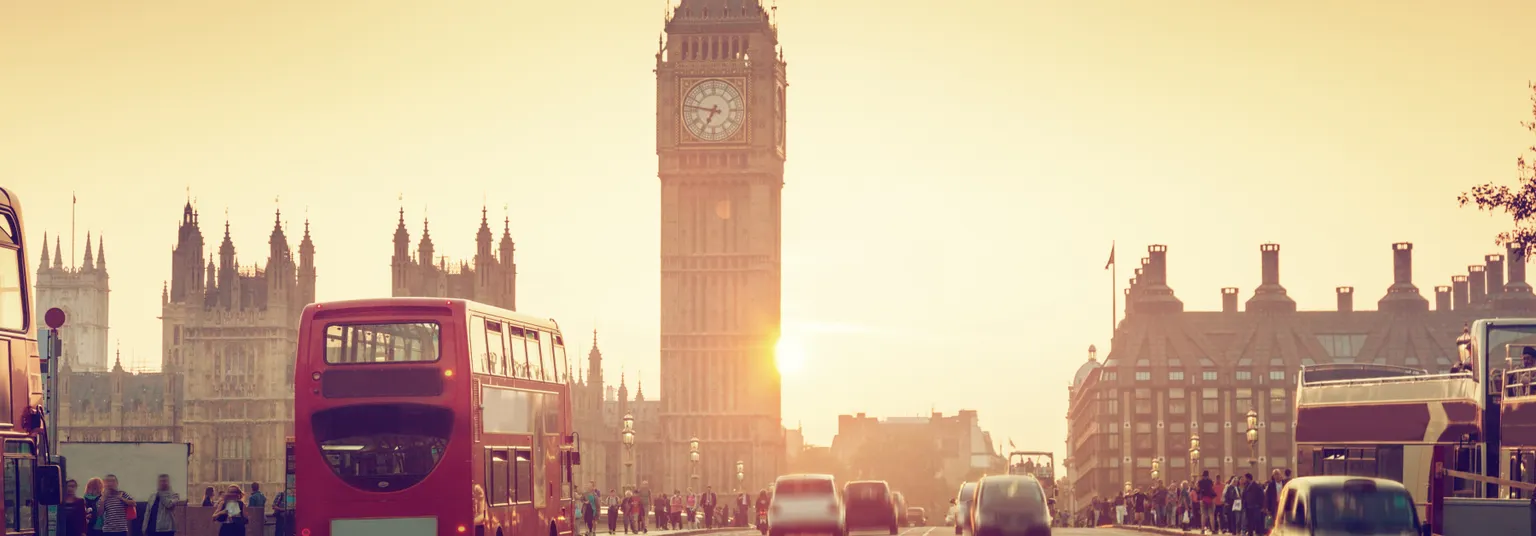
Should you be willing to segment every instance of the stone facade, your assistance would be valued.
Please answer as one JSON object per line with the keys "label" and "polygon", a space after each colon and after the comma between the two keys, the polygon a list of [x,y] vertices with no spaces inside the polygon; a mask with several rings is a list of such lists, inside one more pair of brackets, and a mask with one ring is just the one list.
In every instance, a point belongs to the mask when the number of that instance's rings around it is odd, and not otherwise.
{"label": "stone facade", "polygon": [[[270,238],[268,260],[264,267],[239,267],[227,222],[216,262],[211,254],[204,265],[204,243],[197,212],[187,203],[172,256],[172,277],[163,290],[161,372],[134,374],[124,370],[119,362],[109,371],[78,371],[75,362],[92,363],[106,358],[65,353],[61,376],[60,429],[62,441],[162,441],[191,443],[193,447],[188,469],[190,490],[210,485],[261,483],[269,490],[281,489],[284,478],[284,440],[293,434],[292,391],[298,320],[303,307],[315,300],[314,247],[306,225],[297,260],[293,258],[279,213]],[[70,331],[75,319],[60,334],[66,341],[78,335]]]}
{"label": "stone facade", "polygon": [[[712,485],[717,491],[735,488],[735,464],[742,460],[749,475],[777,475],[786,467],[780,381],[774,358],[781,318],[781,195],[784,181],[786,72],[771,14],[756,0],[684,0],[666,17],[664,38],[656,51],[658,171],[661,203],[661,271],[660,352],[663,399],[661,414],[664,470],[659,485],[671,489]],[[701,440],[701,461],[696,469],[689,459],[689,439]]]}
{"label": "stone facade", "polygon": [[494,254],[492,247],[492,232],[489,226],[486,210],[482,207],[482,223],[476,235],[476,253],[472,262],[451,261],[445,257],[436,257],[427,222],[423,221],[423,233],[414,256],[410,252],[409,237],[402,208],[393,241],[394,249],[391,265],[392,297],[442,297],[464,299],[516,311],[516,266],[514,260],[515,247],[511,237],[509,218],[504,224],[504,231]]}
{"label": "stone facade", "polygon": [[56,306],[65,312],[70,336],[63,340],[63,354],[76,357],[70,364],[73,370],[81,372],[106,372],[110,370],[108,342],[108,316],[110,287],[103,239],[98,238],[94,255],[92,249],[92,236],[87,232],[83,260],[80,265],[66,264],[56,235],[53,255],[48,252],[46,234],[43,240],[44,246],[35,281],[36,311],[40,312]]}
{"label": "stone facade", "polygon": [[[1520,250],[1509,250],[1508,284],[1504,280],[1506,255],[1490,255],[1448,284],[1435,287],[1434,309],[1412,281],[1412,244],[1392,245],[1394,280],[1373,310],[1355,310],[1353,287],[1338,287],[1336,310],[1299,311],[1279,280],[1279,245],[1261,245],[1261,283],[1240,311],[1238,288],[1222,288],[1222,311],[1187,312],[1167,284],[1167,247],[1151,246],[1128,290],[1125,317],[1114,334],[1112,350],[1101,364],[1093,348],[1069,386],[1067,466],[1075,507],[1082,508],[1095,496],[1112,498],[1127,484],[1144,487],[1151,481],[1151,463],[1160,462],[1160,480],[1177,483],[1205,470],[1221,475],[1291,468],[1297,463],[1292,431],[1297,374],[1302,366],[1332,363],[1378,363],[1446,372],[1456,357],[1455,340],[1472,320],[1496,316],[1536,316],[1536,298],[1525,278],[1525,258]],[[1259,441],[1250,447],[1246,439],[1246,414],[1251,408],[1259,414]],[[1200,437],[1200,467],[1190,470],[1190,436]]]}

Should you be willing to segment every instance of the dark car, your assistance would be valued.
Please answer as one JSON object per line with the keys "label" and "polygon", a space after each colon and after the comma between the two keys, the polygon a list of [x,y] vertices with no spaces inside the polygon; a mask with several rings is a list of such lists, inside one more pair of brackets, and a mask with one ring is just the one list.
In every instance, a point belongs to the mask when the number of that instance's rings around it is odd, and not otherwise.
{"label": "dark car", "polygon": [[888,484],[883,481],[854,481],[845,485],[843,494],[845,507],[844,514],[846,531],[851,532],[861,530],[888,530],[893,535],[898,533],[898,523],[892,495]]}
{"label": "dark car", "polygon": [[925,508],[919,507],[909,507],[907,510],[907,520],[910,526],[916,526],[918,527],[927,526],[928,522]]}
{"label": "dark car", "polygon": [[1049,536],[1051,532],[1051,520],[1044,489],[1032,475],[998,475],[985,477],[978,482],[974,505],[972,505],[971,530],[974,536]]}
{"label": "dark car", "polygon": [[906,527],[910,525],[907,515],[907,505],[903,494],[899,490],[892,492],[892,502],[897,520],[898,527]]}

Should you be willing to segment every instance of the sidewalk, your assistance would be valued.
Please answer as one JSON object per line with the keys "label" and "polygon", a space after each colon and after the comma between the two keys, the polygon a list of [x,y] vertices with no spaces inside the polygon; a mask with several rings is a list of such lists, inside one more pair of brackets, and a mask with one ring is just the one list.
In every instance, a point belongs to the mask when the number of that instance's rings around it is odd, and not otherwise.
{"label": "sidewalk", "polygon": [[1178,529],[1133,525],[1112,525],[1113,528],[1124,530],[1143,532],[1153,534],[1158,534],[1178,536],[1193,535],[1198,535],[1202,533],[1198,530],[1190,531],[1186,531]]}
{"label": "sidewalk", "polygon": [[[651,530],[649,533],[642,533],[638,535],[632,533],[628,536],[693,536],[745,531],[751,531],[756,532],[756,529],[751,527],[722,527],[724,528],[702,529]],[[607,536],[608,534],[604,527],[598,527],[597,536]],[[615,531],[614,536],[626,536],[621,527],[618,531]],[[587,536],[583,528],[582,536]]]}

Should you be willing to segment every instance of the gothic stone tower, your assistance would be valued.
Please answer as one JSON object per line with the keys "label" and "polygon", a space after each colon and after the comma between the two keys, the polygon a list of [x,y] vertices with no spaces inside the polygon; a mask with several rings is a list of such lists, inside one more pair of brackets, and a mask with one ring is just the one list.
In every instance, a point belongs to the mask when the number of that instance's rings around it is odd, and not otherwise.
{"label": "gothic stone tower", "polygon": [[[682,0],[665,21],[666,38],[657,54],[657,146],[661,192],[661,408],[666,489],[712,486],[720,493],[736,487],[736,461],[744,462],[749,486],[757,488],[782,472],[784,455],[780,405],[780,378],[773,358],[780,327],[781,197],[785,157],[786,74],[771,14],[756,0]],[[691,468],[688,441],[693,437],[700,439],[701,463]]]}
{"label": "gothic stone tower", "polygon": [[108,321],[110,288],[103,239],[98,235],[93,256],[91,235],[87,233],[83,260],[78,266],[63,257],[56,235],[53,256],[49,255],[45,234],[43,251],[36,275],[36,311],[45,311],[53,307],[61,308],[69,319],[67,327],[61,330],[64,347],[64,356],[73,372],[107,372],[111,366],[108,357]]}

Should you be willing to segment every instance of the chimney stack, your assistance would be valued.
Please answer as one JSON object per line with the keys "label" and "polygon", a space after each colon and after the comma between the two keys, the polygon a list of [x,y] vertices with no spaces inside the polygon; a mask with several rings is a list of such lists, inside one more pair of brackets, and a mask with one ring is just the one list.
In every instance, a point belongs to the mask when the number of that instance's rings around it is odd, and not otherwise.
{"label": "chimney stack", "polygon": [[1486,285],[1486,277],[1485,268],[1480,265],[1469,265],[1468,270],[1468,278],[1470,290],[1470,298],[1469,302],[1471,306],[1476,307],[1485,304],[1487,300]]}
{"label": "chimney stack", "polygon": [[1337,308],[1339,312],[1353,312],[1353,287],[1346,286],[1336,287],[1337,303]]}
{"label": "chimney stack", "polygon": [[1150,282],[1154,285],[1166,285],[1166,251],[1167,247],[1163,245],[1153,245],[1148,247],[1148,250]]}
{"label": "chimney stack", "polygon": [[1279,244],[1268,243],[1261,245],[1261,285],[1279,285]]}
{"label": "chimney stack", "polygon": [[1248,312],[1271,313],[1292,312],[1296,311],[1296,304],[1287,294],[1286,290],[1279,282],[1279,257],[1280,245],[1271,243],[1261,245],[1261,284],[1256,288],[1253,297],[1248,301],[1247,308]]}
{"label": "chimney stack", "polygon": [[1527,259],[1523,248],[1517,244],[1509,244],[1507,247],[1508,281],[1503,287],[1502,292],[1495,303],[1496,307],[1504,311],[1519,312],[1524,313],[1536,307],[1536,296],[1533,292],[1532,286],[1526,281],[1526,267]]}
{"label": "chimney stack", "polygon": [[1136,291],[1135,304],[1138,312],[1183,312],[1183,303],[1173,295],[1173,291],[1167,285],[1167,262],[1166,257],[1167,245],[1150,245],[1148,249],[1148,257],[1144,260],[1142,277]]}
{"label": "chimney stack", "polygon": [[1435,287],[1436,299],[1435,311],[1448,311],[1452,310],[1452,287],[1443,285]]}
{"label": "chimney stack", "polygon": [[1466,310],[1469,306],[1469,286],[1467,276],[1462,275],[1452,276],[1452,294],[1453,310]]}
{"label": "chimney stack", "polygon": [[1429,304],[1412,282],[1412,243],[1393,243],[1394,284],[1389,287],[1388,292],[1378,303],[1378,310],[1386,312],[1406,313],[1423,312],[1428,310]]}
{"label": "chimney stack", "polygon": [[1499,254],[1490,254],[1485,256],[1486,269],[1486,292],[1489,299],[1491,301],[1503,293],[1504,289],[1503,255]]}
{"label": "chimney stack", "polygon": [[1222,294],[1222,311],[1226,313],[1238,312],[1238,293],[1239,289],[1235,287],[1226,287],[1221,290]]}
{"label": "chimney stack", "polygon": [[1505,286],[1505,293],[1519,293],[1528,294],[1532,293],[1532,287],[1526,280],[1526,265],[1528,261],[1523,249],[1518,244],[1511,244],[1507,246],[1508,280]]}
{"label": "chimney stack", "polygon": [[1397,243],[1393,245],[1394,257],[1394,286],[1399,285],[1412,285],[1412,243]]}

